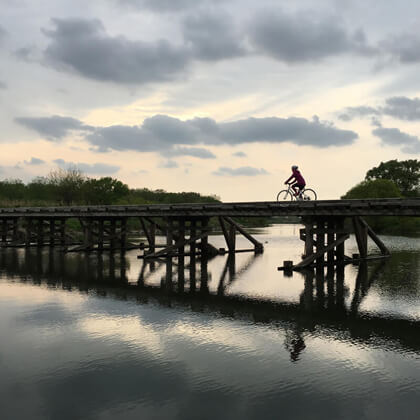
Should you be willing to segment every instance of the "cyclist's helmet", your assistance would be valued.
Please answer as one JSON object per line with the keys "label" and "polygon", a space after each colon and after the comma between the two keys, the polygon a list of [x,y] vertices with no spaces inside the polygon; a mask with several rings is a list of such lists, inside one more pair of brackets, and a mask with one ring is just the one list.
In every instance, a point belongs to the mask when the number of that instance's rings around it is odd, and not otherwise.
{"label": "cyclist's helmet", "polygon": [[298,166],[296,165],[294,165],[290,168],[292,168],[292,170],[298,169]]}

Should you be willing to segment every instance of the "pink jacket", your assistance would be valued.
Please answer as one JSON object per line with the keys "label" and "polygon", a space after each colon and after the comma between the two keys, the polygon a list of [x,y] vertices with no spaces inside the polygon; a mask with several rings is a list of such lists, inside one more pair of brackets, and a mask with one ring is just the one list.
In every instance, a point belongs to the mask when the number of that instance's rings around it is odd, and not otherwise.
{"label": "pink jacket", "polygon": [[303,177],[298,169],[293,169],[292,171],[292,175],[287,179],[286,183],[290,183],[289,182],[292,178],[300,185],[306,185],[306,183]]}

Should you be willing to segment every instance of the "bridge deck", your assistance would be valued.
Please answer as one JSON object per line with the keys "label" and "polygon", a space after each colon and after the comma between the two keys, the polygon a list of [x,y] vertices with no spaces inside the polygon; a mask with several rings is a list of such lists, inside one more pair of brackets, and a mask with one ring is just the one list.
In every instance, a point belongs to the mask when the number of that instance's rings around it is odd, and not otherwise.
{"label": "bridge deck", "polygon": [[0,208],[0,218],[27,217],[44,218],[93,217],[98,218],[121,217],[191,217],[234,216],[256,217],[295,216],[420,216],[420,198],[411,199],[375,199],[353,200],[331,200],[280,202],[245,202],[194,204],[118,205],[94,206],[25,207]]}

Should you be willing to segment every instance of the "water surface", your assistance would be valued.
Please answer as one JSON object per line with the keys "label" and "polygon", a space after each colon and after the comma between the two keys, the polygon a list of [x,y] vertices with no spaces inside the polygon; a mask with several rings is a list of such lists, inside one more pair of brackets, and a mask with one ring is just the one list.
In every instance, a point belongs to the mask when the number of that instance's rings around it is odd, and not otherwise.
{"label": "water surface", "polygon": [[[45,249],[5,249],[0,251],[0,415],[2,419],[261,419],[325,419],[417,419],[419,409],[420,357],[420,242],[417,238],[383,237],[392,252],[391,259],[320,272],[294,273],[292,277],[276,270],[284,260],[299,260],[303,249],[298,225],[278,225],[258,231],[255,236],[266,245],[264,254],[242,253],[234,257],[218,256],[209,261],[186,258],[184,267],[177,261],[160,260],[151,264],[137,258],[138,250],[123,255],[62,253]],[[213,236],[210,241],[217,247],[225,246],[223,236]],[[358,252],[352,237],[345,253]],[[238,236],[237,245],[248,249],[247,240]],[[377,252],[372,244],[371,253]]]}

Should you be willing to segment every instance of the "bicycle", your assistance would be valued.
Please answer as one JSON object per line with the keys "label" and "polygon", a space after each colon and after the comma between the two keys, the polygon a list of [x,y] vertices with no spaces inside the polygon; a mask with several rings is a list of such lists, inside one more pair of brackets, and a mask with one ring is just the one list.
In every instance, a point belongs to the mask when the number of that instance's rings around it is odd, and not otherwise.
{"label": "bicycle", "polygon": [[277,201],[294,201],[292,200],[303,201],[316,200],[317,196],[316,192],[312,189],[308,188],[303,188],[300,192],[298,196],[295,196],[294,190],[291,187],[291,183],[288,184],[288,186],[287,190],[281,190],[277,195]]}

